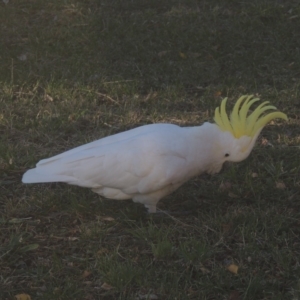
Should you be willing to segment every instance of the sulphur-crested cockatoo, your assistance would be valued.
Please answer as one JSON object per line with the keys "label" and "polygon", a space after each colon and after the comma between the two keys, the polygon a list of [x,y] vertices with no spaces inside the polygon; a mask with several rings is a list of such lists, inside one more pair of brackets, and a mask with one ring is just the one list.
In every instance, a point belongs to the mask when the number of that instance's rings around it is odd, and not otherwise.
{"label": "sulphur-crested cockatoo", "polygon": [[118,200],[131,199],[144,205],[150,213],[156,212],[156,206],[159,200],[174,191],[184,183],[193,177],[205,172],[211,174],[218,173],[225,161],[238,162],[247,158],[251,151],[260,132],[267,123],[276,118],[287,120],[287,116],[283,113],[278,111],[262,115],[266,110],[275,110],[275,107],[263,102],[248,116],[248,112],[251,105],[260,99],[245,95],[238,99],[229,118],[226,112],[226,97],[215,111],[214,124],[206,122],[202,126],[190,127],[181,127],[170,124],[153,124],[143,126],[100,139],[39,162],[34,169],[28,170],[23,176],[23,183],[61,182],[90,188],[95,192],[106,198]]}

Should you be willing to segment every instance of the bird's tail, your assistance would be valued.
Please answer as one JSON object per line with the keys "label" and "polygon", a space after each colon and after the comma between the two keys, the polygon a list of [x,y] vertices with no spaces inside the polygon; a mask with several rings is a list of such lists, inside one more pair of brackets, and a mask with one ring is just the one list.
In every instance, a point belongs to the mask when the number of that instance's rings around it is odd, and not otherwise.
{"label": "bird's tail", "polygon": [[70,176],[55,174],[46,174],[42,172],[39,172],[37,168],[36,168],[28,170],[23,176],[22,179],[23,184],[24,183],[38,183],[57,182],[69,182],[72,178],[68,177]]}

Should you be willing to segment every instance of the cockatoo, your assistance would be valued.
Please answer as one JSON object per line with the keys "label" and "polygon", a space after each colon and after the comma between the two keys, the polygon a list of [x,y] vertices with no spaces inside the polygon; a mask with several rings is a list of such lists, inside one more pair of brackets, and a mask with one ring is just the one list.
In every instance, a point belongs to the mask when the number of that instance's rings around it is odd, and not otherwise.
{"label": "cockatoo", "polygon": [[143,126],[97,140],[70,150],[37,163],[36,168],[28,170],[22,177],[23,183],[63,182],[73,185],[90,188],[95,192],[106,198],[118,200],[131,199],[135,202],[141,203],[147,208],[149,213],[155,213],[157,204],[160,199],[172,193],[188,180],[202,173],[214,174],[219,172],[226,161],[239,162],[248,157],[262,129],[267,123],[276,118],[287,120],[286,114],[278,111],[262,115],[266,110],[277,110],[274,106],[268,105],[268,101],[262,103],[248,116],[249,108],[260,99],[246,94],[238,99],[229,118],[226,111],[227,98],[223,99],[220,106],[216,108],[214,118],[215,123],[206,122],[200,126],[192,127],[182,127],[171,124],[153,124]]}

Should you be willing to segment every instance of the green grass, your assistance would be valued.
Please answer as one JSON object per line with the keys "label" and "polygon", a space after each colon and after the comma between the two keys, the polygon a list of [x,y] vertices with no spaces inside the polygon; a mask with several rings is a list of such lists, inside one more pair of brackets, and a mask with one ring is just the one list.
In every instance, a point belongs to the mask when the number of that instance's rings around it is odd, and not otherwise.
{"label": "green grass", "polygon": [[[116,1],[112,0],[94,1],[35,1],[21,0],[0,3],[0,61],[1,65],[0,82],[0,299],[13,299],[16,294],[27,293],[34,299],[231,299],[298,299],[300,295],[300,201],[300,128],[299,82],[300,68],[300,6],[298,1],[257,0],[253,1],[221,0]],[[275,122],[265,128],[249,158],[244,162],[232,165],[217,176],[201,176],[189,182],[172,195],[159,202],[159,208],[173,212],[192,211],[189,215],[148,216],[143,207],[130,201],[112,201],[101,199],[89,190],[60,184],[23,185],[20,180],[23,173],[41,159],[93,140],[148,123],[168,122],[184,126],[197,125],[212,119],[214,109],[223,97],[230,96],[230,106],[239,95],[247,93],[259,95],[263,100],[269,100],[289,116],[289,123]],[[240,267],[237,275],[230,273],[227,268],[231,263]]]}

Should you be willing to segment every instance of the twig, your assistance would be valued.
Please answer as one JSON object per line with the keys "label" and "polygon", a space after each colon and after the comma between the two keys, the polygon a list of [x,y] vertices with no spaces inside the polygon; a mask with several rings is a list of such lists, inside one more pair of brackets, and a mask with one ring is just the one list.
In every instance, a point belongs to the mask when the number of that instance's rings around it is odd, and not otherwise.
{"label": "twig", "polygon": [[157,208],[158,212],[164,213],[165,214],[169,217],[174,221],[186,227],[190,227],[197,231],[197,232],[203,234],[201,233],[204,233],[199,230],[201,229],[194,226],[187,224],[176,218],[167,212],[163,210],[161,210]]}
{"label": "twig", "polygon": [[115,100],[109,96],[108,95],[97,92],[96,93],[97,95],[102,96],[106,98],[116,104],[120,106],[120,103]]}
{"label": "twig", "polygon": [[104,84],[121,83],[124,82],[128,82],[137,81],[135,80],[120,80],[118,81],[114,81],[104,82]]}

